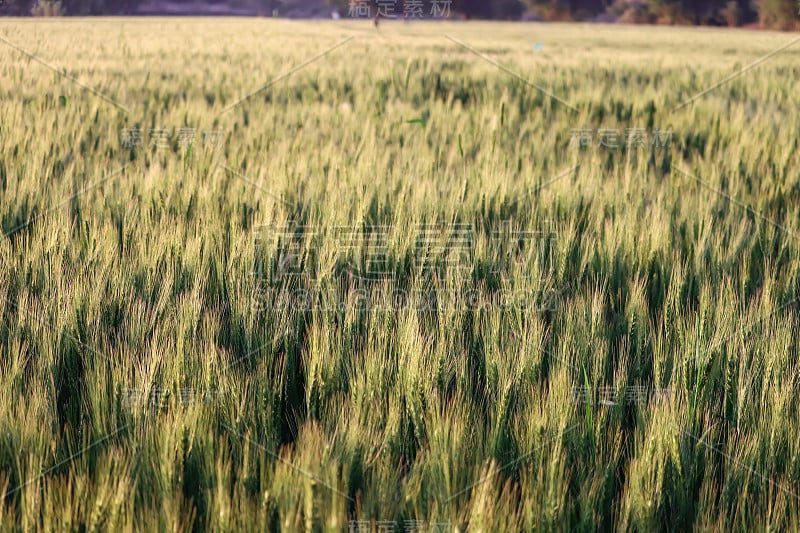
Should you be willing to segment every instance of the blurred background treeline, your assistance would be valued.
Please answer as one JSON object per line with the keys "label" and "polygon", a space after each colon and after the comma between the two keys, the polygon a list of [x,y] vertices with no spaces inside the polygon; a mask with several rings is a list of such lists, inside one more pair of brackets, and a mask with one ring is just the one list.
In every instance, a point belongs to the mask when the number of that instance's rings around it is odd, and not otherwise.
{"label": "blurred background treeline", "polygon": [[416,19],[425,18],[565,21],[585,21],[611,23],[669,24],[723,26],[743,26],[787,30],[800,30],[800,0],[505,0],[0,0],[0,15],[25,16],[146,15],[226,15],[304,18],[371,18],[380,13],[388,17]]}

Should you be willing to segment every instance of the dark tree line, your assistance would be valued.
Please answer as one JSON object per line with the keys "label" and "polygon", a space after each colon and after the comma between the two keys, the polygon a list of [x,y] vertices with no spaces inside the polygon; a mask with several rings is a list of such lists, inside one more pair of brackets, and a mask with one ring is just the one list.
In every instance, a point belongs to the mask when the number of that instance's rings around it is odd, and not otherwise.
{"label": "dark tree line", "polygon": [[[714,25],[737,26],[761,21],[765,26],[784,29],[798,28],[798,0],[454,0],[449,3],[454,16],[468,18],[518,20],[525,17],[547,20],[577,21],[594,20],[619,20],[623,22],[640,23]],[[353,2],[349,0],[329,0],[330,4],[344,10],[352,8]],[[362,0],[358,3],[377,9],[379,4],[387,4],[382,0]],[[413,0],[398,0],[393,3],[395,12],[402,12],[404,5]],[[438,0],[424,0],[426,6]]]}
{"label": "dark tree line", "polygon": [[[343,18],[357,12],[361,16],[372,16],[382,9],[402,18],[412,10],[414,18],[446,15],[453,18],[517,20],[524,18],[547,20],[601,20],[640,23],[717,25],[736,26],[760,21],[766,27],[785,29],[800,29],[799,6],[797,0],[162,0],[173,4],[223,4],[232,8],[248,9],[254,14],[269,16],[274,13],[301,16],[306,12],[319,16],[326,6],[331,9],[336,8]],[[137,13],[143,2],[157,6],[160,0],[4,0],[0,5],[0,14],[11,15],[124,15]]]}

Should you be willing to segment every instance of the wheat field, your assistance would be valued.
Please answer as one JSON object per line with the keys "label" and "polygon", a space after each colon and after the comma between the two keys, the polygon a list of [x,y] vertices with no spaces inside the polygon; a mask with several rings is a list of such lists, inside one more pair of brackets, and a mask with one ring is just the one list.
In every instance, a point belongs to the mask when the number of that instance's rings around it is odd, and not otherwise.
{"label": "wheat field", "polygon": [[800,186],[800,45],[791,34],[740,30],[559,24],[384,22],[245,19],[118,19],[0,20],[0,477],[0,529],[23,531],[784,531],[800,530],[800,367],[798,337]]}

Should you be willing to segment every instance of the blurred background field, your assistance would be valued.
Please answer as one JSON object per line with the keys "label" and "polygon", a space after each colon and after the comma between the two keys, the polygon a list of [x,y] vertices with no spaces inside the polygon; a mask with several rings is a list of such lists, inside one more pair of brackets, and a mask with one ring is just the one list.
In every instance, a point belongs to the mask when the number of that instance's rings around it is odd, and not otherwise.
{"label": "blurred background field", "polygon": [[[788,34],[717,29],[479,22],[372,22],[152,18],[0,21],[0,266],[0,477],[2,529],[26,530],[371,531],[662,530],[797,530],[800,526],[800,440],[798,426],[798,263],[800,50]],[[469,235],[468,245],[453,245],[460,228]]]}

